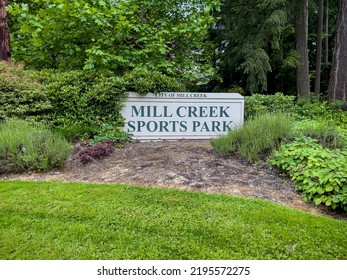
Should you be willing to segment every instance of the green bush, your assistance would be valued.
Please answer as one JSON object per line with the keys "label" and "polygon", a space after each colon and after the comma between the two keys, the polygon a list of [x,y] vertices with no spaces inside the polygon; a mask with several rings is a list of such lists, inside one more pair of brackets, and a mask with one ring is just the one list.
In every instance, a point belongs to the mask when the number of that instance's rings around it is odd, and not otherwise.
{"label": "green bush", "polygon": [[70,140],[94,138],[95,141],[103,141],[108,134],[114,142],[122,141],[129,136],[121,132],[124,124],[124,118],[120,113],[127,95],[127,91],[134,90],[142,94],[149,92],[170,91],[174,91],[181,88],[180,83],[175,79],[164,75],[158,72],[152,72],[142,69],[132,71],[121,77],[115,77],[113,73],[108,71],[95,71],[91,70],[62,72],[52,71],[47,70],[40,72],[40,78],[44,86],[44,91],[53,105],[52,114],[52,124],[54,128]]}
{"label": "green bush", "polygon": [[115,77],[111,71],[91,70],[61,72],[54,70],[47,70],[39,72],[26,71],[21,65],[8,65],[0,62],[0,121],[6,118],[16,117],[22,119],[44,120],[56,131],[70,140],[85,139],[93,138],[95,142],[106,140],[105,137],[111,137],[114,142],[119,142],[130,137],[122,132],[124,119],[120,112],[124,104],[128,91],[134,90],[142,94],[149,92],[179,91],[184,89],[181,82],[177,79],[162,74],[158,72],[144,69],[137,69],[127,73],[122,77]]}
{"label": "green bush", "polygon": [[184,87],[183,83],[178,79],[165,75],[157,71],[150,71],[144,68],[137,68],[129,72],[123,76],[124,80],[127,86],[128,90],[136,92],[143,95],[150,92],[154,93],[163,92],[183,91]]}
{"label": "green bush", "polygon": [[45,94],[39,81],[35,78],[33,73],[25,70],[21,65],[9,64],[0,61],[0,73],[1,77],[0,82],[0,121],[6,118],[15,117],[25,119],[29,119],[40,120],[45,119],[52,109],[52,106],[49,100]]}
{"label": "green bush", "polygon": [[279,168],[279,170],[289,175],[296,185],[296,189],[303,192],[303,196],[305,200],[312,200],[317,204],[324,204],[334,209],[341,208],[347,211],[347,150],[332,150],[325,148],[318,144],[318,140],[307,137],[302,137],[295,140],[293,143],[282,145],[278,151],[274,151],[268,162],[270,164]]}
{"label": "green bush", "polygon": [[310,119],[314,119],[317,117],[327,116],[331,114],[331,110],[327,101],[321,101],[314,100],[310,101],[299,101],[296,105],[293,111],[294,114],[297,119],[305,119],[309,118]]}
{"label": "green bush", "polygon": [[278,148],[285,139],[293,137],[291,128],[292,124],[292,119],[288,114],[282,113],[271,114],[270,112],[263,115],[259,115],[252,119],[245,122],[244,126],[234,130],[229,131],[227,135],[216,138],[211,140],[211,143],[215,151],[223,153],[236,153],[244,157],[251,162],[256,162],[260,160],[261,155],[266,154],[264,155],[270,154],[272,150]]}
{"label": "green bush", "polygon": [[335,102],[329,103],[326,101],[313,100],[310,102],[298,102],[295,106],[292,111],[294,117],[298,120],[314,120],[324,122],[330,125],[334,126],[338,126],[342,128],[347,129],[347,111],[343,110],[340,105],[340,102]]}
{"label": "green bush", "polygon": [[119,127],[116,127],[110,124],[103,124],[99,129],[96,134],[91,141],[91,143],[95,143],[102,142],[106,140],[111,140],[115,144],[123,142],[130,141],[131,138],[129,134],[123,131],[123,129]]}
{"label": "green bush", "polygon": [[41,79],[44,85],[44,89],[53,106],[53,124],[58,130],[69,138],[88,138],[98,133],[98,129],[105,123],[111,124],[115,127],[123,127],[124,118],[120,113],[124,101],[126,97],[126,85],[123,79],[118,77],[114,77],[112,73],[99,71],[71,71],[67,72],[47,71],[40,72]]}
{"label": "green bush", "polygon": [[85,140],[90,138],[94,135],[97,135],[98,131],[98,127],[95,125],[84,125],[80,122],[76,121],[78,122],[74,123],[70,122],[70,124],[60,124],[60,126],[58,126],[52,127],[52,131],[60,135],[66,139],[71,142],[75,142],[81,140]]}
{"label": "green bush", "polygon": [[19,172],[29,170],[42,171],[61,166],[68,157],[70,153],[70,146],[68,142],[60,136],[56,135],[51,132],[41,124],[36,124],[22,120],[14,119],[10,119],[0,124],[0,173],[15,172]]}
{"label": "green bush", "polygon": [[299,101],[295,103],[296,96],[285,96],[281,93],[277,93],[274,95],[269,95],[255,94],[245,97],[245,120],[249,119],[255,116],[269,112],[286,112],[292,114],[295,120],[316,120],[326,122],[330,125],[339,126],[342,128],[347,129],[347,112],[342,105],[340,101],[337,101],[329,103],[325,100],[321,100],[315,95],[311,95],[309,100]]}
{"label": "green bush", "polygon": [[328,148],[344,148],[347,143],[347,131],[342,129],[341,128],[330,123],[325,121],[317,120],[310,120],[306,119],[301,121],[296,122],[294,129],[296,136],[306,136],[318,140],[321,145]]}
{"label": "green bush", "polygon": [[271,112],[273,113],[278,112],[285,112],[289,113],[293,109],[295,96],[284,96],[283,93],[277,93],[274,95],[270,95],[254,94],[251,96],[245,96],[245,119],[249,119],[258,115]]}

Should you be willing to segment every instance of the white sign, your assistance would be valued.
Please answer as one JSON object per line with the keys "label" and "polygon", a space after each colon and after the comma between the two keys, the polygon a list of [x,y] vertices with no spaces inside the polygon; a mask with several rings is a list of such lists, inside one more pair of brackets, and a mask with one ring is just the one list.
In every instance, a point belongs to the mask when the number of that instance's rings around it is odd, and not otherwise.
{"label": "white sign", "polygon": [[145,140],[158,139],[209,139],[219,135],[226,134],[228,130],[235,128],[243,124],[244,114],[244,99],[240,94],[234,93],[194,93],[172,92],[166,92],[154,94],[148,94],[144,96],[131,92],[121,113],[125,118],[125,130],[132,135],[134,139],[141,139]]}

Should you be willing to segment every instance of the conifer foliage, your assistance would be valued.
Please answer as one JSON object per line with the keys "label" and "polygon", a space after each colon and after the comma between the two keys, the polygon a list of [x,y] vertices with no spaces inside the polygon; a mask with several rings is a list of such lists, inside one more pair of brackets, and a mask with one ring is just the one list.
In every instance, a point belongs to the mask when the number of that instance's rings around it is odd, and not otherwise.
{"label": "conifer foliage", "polygon": [[279,59],[283,62],[283,37],[288,24],[288,1],[280,0],[269,1],[259,0],[250,0],[252,1],[240,0],[236,1],[230,0],[225,0],[222,9],[222,24],[225,35],[225,39],[222,46],[222,70],[223,78],[228,81],[240,79],[241,85],[251,92],[264,91],[268,90],[268,74],[273,71],[272,59]]}

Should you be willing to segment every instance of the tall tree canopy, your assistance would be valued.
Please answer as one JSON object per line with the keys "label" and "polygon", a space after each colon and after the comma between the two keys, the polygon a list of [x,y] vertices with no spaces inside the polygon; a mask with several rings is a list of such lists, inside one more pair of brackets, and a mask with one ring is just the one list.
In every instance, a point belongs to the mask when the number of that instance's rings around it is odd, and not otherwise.
{"label": "tall tree canopy", "polygon": [[283,37],[288,34],[288,10],[291,4],[285,0],[274,0],[270,1],[264,0],[224,0],[222,8],[222,16],[221,29],[225,34],[224,39],[221,43],[222,61],[221,59],[222,74],[225,82],[234,81],[252,92],[261,91],[266,91],[268,88],[268,74],[273,71],[273,67],[280,67],[271,62],[272,58],[276,63],[283,64],[283,53]]}
{"label": "tall tree canopy", "polygon": [[9,12],[12,17],[14,27],[12,31],[14,56],[16,60],[24,61],[27,65],[37,68],[55,68],[66,69],[83,68],[88,69],[107,68],[117,72],[123,72],[136,67],[142,67],[159,70],[168,74],[207,75],[213,72],[209,59],[211,49],[205,41],[208,30],[214,21],[212,11],[219,8],[219,0],[50,0],[16,0],[10,5]]}
{"label": "tall tree canopy", "polygon": [[[218,27],[213,30],[219,44],[220,53],[218,62],[224,82],[220,87],[225,88],[235,85],[241,86],[251,93],[256,92],[271,92],[281,91],[292,94],[298,93],[299,97],[306,98],[313,89],[310,85],[310,79],[314,76],[316,63],[317,45],[319,0],[298,0],[294,1],[284,0],[222,0],[222,18]],[[332,40],[327,40],[334,33],[337,13],[336,1],[326,1],[325,10],[325,31],[323,37],[328,44],[325,48],[325,62],[332,56]],[[327,92],[329,64],[325,63],[322,68],[321,91]]]}
{"label": "tall tree canopy", "polygon": [[[338,2],[325,0],[325,19],[323,19],[322,0],[135,0],[12,0],[7,7],[10,18],[12,57],[18,61],[24,61],[27,66],[39,69],[45,68],[70,69],[108,69],[118,73],[123,73],[136,68],[145,68],[178,77],[184,77],[189,81],[206,82],[214,78],[204,89],[225,90],[237,86],[244,88],[248,93],[261,92],[273,93],[279,91],[291,94],[297,93],[299,98],[307,98],[310,92],[310,78],[316,78],[316,92],[327,92],[329,82],[330,62],[334,52],[334,67],[342,62],[340,50],[343,26],[336,29]],[[322,48],[322,39],[325,39],[324,52],[324,64],[320,67]],[[334,50],[332,37],[337,36],[337,44]],[[2,9],[6,0],[0,0]],[[331,100],[336,98],[333,94],[330,89]],[[1,17],[1,28],[5,25]],[[219,70],[220,80],[215,73]]]}

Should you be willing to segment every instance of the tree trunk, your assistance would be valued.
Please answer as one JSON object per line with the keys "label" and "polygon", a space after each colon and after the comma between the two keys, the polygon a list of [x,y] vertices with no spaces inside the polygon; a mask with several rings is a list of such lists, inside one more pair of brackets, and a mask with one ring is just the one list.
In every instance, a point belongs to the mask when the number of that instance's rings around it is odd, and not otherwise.
{"label": "tree trunk", "polygon": [[296,48],[299,58],[299,64],[297,68],[297,91],[298,99],[308,99],[310,92],[309,66],[308,57],[308,0],[296,0],[295,13],[295,22],[296,44]]}
{"label": "tree trunk", "polygon": [[327,65],[329,62],[329,0],[326,0],[326,7],[325,14],[326,12],[325,19],[325,64]]}
{"label": "tree trunk", "polygon": [[0,61],[9,61],[11,57],[10,42],[10,35],[9,31],[7,13],[6,9],[7,1],[9,0],[0,0]]}
{"label": "tree trunk", "polygon": [[347,104],[347,46],[347,0],[340,0],[339,5],[336,36],[333,55],[333,59],[328,91],[328,96],[330,101],[339,100],[343,101],[346,106]]}
{"label": "tree trunk", "polygon": [[324,9],[324,0],[319,0],[319,8],[318,25],[317,40],[316,61],[315,82],[315,89],[314,91],[317,95],[320,94],[321,70],[322,50],[322,45],[323,29]]}

